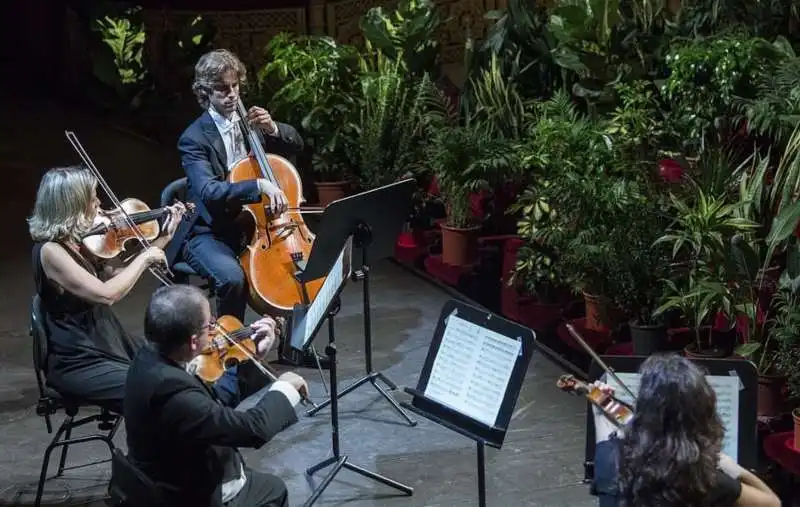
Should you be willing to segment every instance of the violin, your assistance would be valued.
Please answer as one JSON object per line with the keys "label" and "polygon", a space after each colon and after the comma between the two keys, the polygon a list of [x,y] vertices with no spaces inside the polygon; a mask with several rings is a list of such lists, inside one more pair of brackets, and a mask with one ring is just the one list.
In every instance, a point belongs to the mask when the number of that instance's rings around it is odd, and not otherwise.
{"label": "violin", "polygon": [[[135,198],[128,198],[121,201],[120,206],[107,210],[102,210],[97,214],[93,227],[82,238],[83,245],[96,256],[103,259],[110,259],[119,256],[123,251],[127,251],[130,241],[139,242],[139,234],[148,241],[152,241],[160,236],[162,232],[158,219],[170,213],[170,209],[166,207],[151,210],[145,202]],[[187,203],[186,208],[186,214],[193,212],[195,208],[194,203]]]}
{"label": "violin", "polygon": [[572,394],[585,396],[590,402],[599,408],[608,419],[618,427],[623,427],[632,419],[634,412],[632,407],[596,386],[585,383],[577,379],[572,375],[562,375],[557,382],[557,387],[564,391]]}
{"label": "violin", "polygon": [[[278,380],[278,373],[268,366],[257,360],[257,345],[251,337],[254,333],[250,326],[244,326],[240,320],[230,315],[226,315],[218,318],[211,330],[209,344],[189,364],[189,370],[207,383],[213,383],[223,376],[227,370],[239,364],[249,360],[256,362],[258,367],[273,381]],[[276,334],[281,334],[283,327],[282,319],[276,319]],[[315,406],[306,393],[300,393],[301,397],[304,402]]]}
{"label": "violin", "polygon": [[[211,342],[217,355],[210,355],[216,358],[216,362],[209,361],[209,365],[220,364],[217,370],[207,364],[205,368],[207,378],[219,378],[226,368],[226,364],[230,364],[229,358],[235,354],[239,357],[251,360],[260,371],[274,382],[278,380],[278,375],[255,357],[256,350],[255,343],[250,339],[251,331],[234,317],[226,316],[221,318],[232,331],[236,337],[231,336],[225,327],[218,322],[214,324],[212,331],[228,343],[228,347],[223,346],[221,340]],[[131,202],[126,206],[117,197],[91,159],[74,133],[70,131],[65,131],[65,136],[84,163],[91,171],[97,179],[100,186],[108,196],[116,207],[114,211],[118,213],[120,227],[110,227],[109,230],[121,231],[123,229],[131,234],[131,239],[137,240],[143,249],[150,247],[150,240],[145,237],[140,226],[153,218],[146,212],[155,210],[140,210],[139,220],[143,221],[138,225],[135,219],[128,212]],[[168,268],[152,265],[147,268],[164,287],[174,285],[172,281],[173,275]],[[316,406],[310,399],[307,393],[300,393],[303,402]],[[142,206],[147,206],[139,201]],[[200,363],[205,362],[201,358]]]}

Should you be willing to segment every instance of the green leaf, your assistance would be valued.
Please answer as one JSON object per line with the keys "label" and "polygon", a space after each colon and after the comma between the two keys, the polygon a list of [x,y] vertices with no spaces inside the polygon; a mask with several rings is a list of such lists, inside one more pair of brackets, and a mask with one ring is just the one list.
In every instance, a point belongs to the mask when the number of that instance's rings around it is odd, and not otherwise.
{"label": "green leaf", "polygon": [[783,208],[779,214],[774,220],[770,231],[767,237],[767,243],[771,245],[775,245],[787,239],[795,230],[800,220],[800,200],[795,202]]}
{"label": "green leaf", "polygon": [[743,357],[748,358],[752,357],[755,352],[759,350],[761,346],[761,342],[749,342],[736,347],[735,352],[738,355]]}

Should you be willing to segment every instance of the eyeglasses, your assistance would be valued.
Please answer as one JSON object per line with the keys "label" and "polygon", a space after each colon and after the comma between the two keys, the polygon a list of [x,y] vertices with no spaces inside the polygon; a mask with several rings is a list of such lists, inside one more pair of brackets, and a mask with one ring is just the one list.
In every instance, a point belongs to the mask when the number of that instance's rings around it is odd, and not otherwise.
{"label": "eyeglasses", "polygon": [[206,330],[210,331],[214,329],[217,323],[217,322],[216,318],[212,317],[211,319],[210,317],[209,323],[200,328],[202,331]]}

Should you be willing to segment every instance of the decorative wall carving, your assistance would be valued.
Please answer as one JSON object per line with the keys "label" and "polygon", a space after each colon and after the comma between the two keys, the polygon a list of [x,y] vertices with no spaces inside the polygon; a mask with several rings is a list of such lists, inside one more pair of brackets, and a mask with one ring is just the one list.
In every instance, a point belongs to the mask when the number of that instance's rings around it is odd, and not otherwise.
{"label": "decorative wall carving", "polygon": [[[248,66],[259,66],[263,60],[263,51],[270,38],[280,32],[328,34],[339,42],[359,45],[363,43],[359,25],[360,18],[370,7],[381,6],[388,9],[396,6],[397,0],[343,0],[332,2],[321,0],[311,0],[309,7],[236,11],[174,11],[162,9],[145,9],[145,17],[148,34],[146,52],[151,67],[159,68],[160,43],[164,33],[189,21],[200,14],[216,27],[217,32],[214,46],[230,48],[239,55]],[[444,64],[459,65],[463,62],[464,44],[468,35],[478,40],[483,39],[492,22],[484,18],[486,12],[505,6],[506,0],[435,0],[443,18],[447,20],[437,35],[442,44],[442,56]]]}

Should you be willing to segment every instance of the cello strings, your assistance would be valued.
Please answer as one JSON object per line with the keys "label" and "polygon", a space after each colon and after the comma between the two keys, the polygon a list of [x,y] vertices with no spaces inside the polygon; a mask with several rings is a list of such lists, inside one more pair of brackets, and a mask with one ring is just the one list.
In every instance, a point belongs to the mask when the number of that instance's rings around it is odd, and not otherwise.
{"label": "cello strings", "polygon": [[[146,248],[151,246],[150,242],[143,236],[110,187],[76,136],[73,131],[65,131],[65,136],[85,164],[93,173],[115,207],[119,209],[125,221],[141,244]],[[225,329],[216,322],[215,327],[220,334],[243,353],[247,358],[253,362],[260,371],[274,382],[279,379],[273,374],[243,346],[229,335]],[[165,286],[173,286],[173,282],[162,273],[149,265],[150,272]],[[301,397],[313,405],[312,401],[301,393]],[[166,272],[174,276],[167,266]]]}

